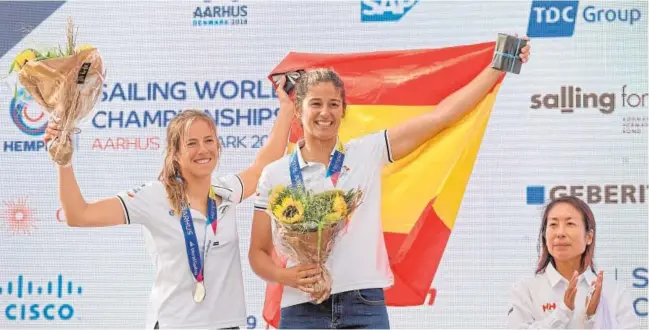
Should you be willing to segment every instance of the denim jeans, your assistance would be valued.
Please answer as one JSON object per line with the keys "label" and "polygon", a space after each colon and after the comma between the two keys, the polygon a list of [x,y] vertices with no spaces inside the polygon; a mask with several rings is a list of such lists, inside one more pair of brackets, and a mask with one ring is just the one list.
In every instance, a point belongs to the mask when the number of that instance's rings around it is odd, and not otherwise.
{"label": "denim jeans", "polygon": [[389,322],[383,289],[362,289],[334,294],[320,304],[315,304],[309,302],[287,307],[281,309],[279,329],[304,329],[308,328],[329,329],[360,328],[383,329],[389,329]]}
{"label": "denim jeans", "polygon": [[[154,329],[160,329],[159,326],[159,322],[156,322],[155,326],[154,324]],[[240,329],[240,327],[233,327],[229,328],[224,328],[225,330],[232,329]]]}

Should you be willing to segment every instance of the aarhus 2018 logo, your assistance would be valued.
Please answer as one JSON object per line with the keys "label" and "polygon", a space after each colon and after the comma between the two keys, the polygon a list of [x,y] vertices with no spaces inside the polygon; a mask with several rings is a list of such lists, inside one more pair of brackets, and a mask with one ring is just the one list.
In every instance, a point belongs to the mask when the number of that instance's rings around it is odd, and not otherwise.
{"label": "aarhus 2018 logo", "polygon": [[9,321],[65,321],[72,320],[75,315],[75,310],[71,301],[66,301],[69,296],[78,295],[82,295],[82,287],[74,285],[72,281],[68,281],[64,283],[63,277],[60,273],[54,281],[50,281],[42,285],[37,282],[26,280],[26,276],[21,274],[17,276],[17,282],[10,281],[0,284],[0,294],[2,301],[7,303],[3,314],[5,319]]}
{"label": "aarhus 2018 logo", "polygon": [[206,5],[195,7],[193,13],[192,26],[199,27],[209,27],[229,25],[247,25],[248,11],[248,6],[240,4],[238,0],[231,0],[231,4],[227,5],[209,5],[210,1],[204,1]]}

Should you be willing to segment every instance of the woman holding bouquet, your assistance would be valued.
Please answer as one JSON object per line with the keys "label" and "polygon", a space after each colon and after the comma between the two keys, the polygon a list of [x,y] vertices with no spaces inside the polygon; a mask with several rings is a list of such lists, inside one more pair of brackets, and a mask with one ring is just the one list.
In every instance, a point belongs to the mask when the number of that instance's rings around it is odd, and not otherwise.
{"label": "woman holding bouquet", "polygon": [[[483,98],[504,73],[490,68],[484,69],[473,81],[444,100],[431,112],[392,128],[354,139],[343,145],[338,140],[339,127],[346,110],[345,88],[341,79],[335,72],[323,69],[308,71],[298,79],[295,89],[296,112],[304,130],[304,139],[298,142],[294,152],[267,166],[262,173],[257,192],[249,258],[253,270],[266,281],[278,283],[284,286],[281,303],[280,328],[390,328],[383,289],[391,286],[393,281],[381,225],[381,173],[385,165],[403,158],[446,128],[458,121]],[[290,244],[293,232],[307,232],[309,213],[314,213],[314,203],[303,204],[312,197],[299,197],[306,194],[294,192],[304,188],[317,196],[324,192],[341,191],[345,198],[344,207],[337,207],[335,200],[325,213],[337,209],[348,216],[345,207],[355,208],[343,230],[344,234],[336,237],[328,259],[324,256],[321,260],[327,260],[323,273],[331,272],[331,292],[323,292],[310,285],[314,274],[289,258],[288,268],[278,267],[273,260],[273,235]],[[523,62],[528,61],[530,45],[523,47],[520,56]],[[315,221],[320,226],[326,225],[330,213]],[[322,243],[326,232],[318,227],[318,243]],[[358,205],[354,198],[345,197],[362,193],[362,203]],[[304,246],[293,244],[292,250],[307,250]]]}
{"label": "woman holding bouquet", "polygon": [[[186,110],[177,115],[167,126],[166,154],[159,180],[89,204],[83,197],[71,167],[58,167],[60,200],[69,225],[75,227],[98,227],[131,224],[141,224],[148,230],[147,244],[155,258],[156,272],[147,324],[147,328],[225,328],[245,325],[247,318],[236,221],[236,206],[253,193],[262,170],[266,165],[282,156],[285,151],[294,110],[293,103],[284,91],[282,82],[277,91],[280,102],[280,110],[267,142],[259,151],[253,164],[238,174],[211,178],[221,153],[215,123],[210,116],[199,110]],[[50,121],[45,137],[46,142],[68,136],[60,136],[59,124]]]}

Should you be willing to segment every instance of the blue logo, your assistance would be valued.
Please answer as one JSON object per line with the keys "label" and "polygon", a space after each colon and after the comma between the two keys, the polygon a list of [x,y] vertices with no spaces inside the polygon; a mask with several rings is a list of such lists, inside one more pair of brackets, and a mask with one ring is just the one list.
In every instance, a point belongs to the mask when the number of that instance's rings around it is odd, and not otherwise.
{"label": "blue logo", "polygon": [[[18,88],[15,92],[14,96],[11,100],[9,107],[10,117],[17,128],[23,133],[34,138],[42,136],[44,134],[48,124],[48,115],[24,88]],[[3,141],[3,152],[38,152],[48,149],[44,141],[40,139],[26,140]],[[79,138],[74,139],[75,148],[78,149],[79,143]]]}
{"label": "blue logo", "polygon": [[19,300],[28,297],[37,297],[43,300],[40,302],[28,301],[7,304],[4,313],[6,319],[12,321],[33,321],[37,320],[58,321],[66,321],[71,320],[74,316],[75,310],[71,303],[65,301],[64,298],[74,295],[82,295],[82,286],[75,287],[70,280],[64,286],[63,275],[58,275],[55,283],[48,281],[46,285],[41,286],[30,281],[25,282],[23,275],[18,275],[16,283],[9,281],[4,288],[0,285],[0,296],[8,296],[1,299],[5,302],[13,296]]}
{"label": "blue logo", "polygon": [[526,190],[527,200],[527,204],[530,205],[543,205],[545,201],[545,187],[543,186],[528,186]]}
{"label": "blue logo", "polygon": [[[208,5],[196,7],[193,12],[192,26],[197,27],[209,27],[235,25],[247,25],[248,7],[247,5],[238,5],[239,0],[232,0],[230,5],[216,5],[208,6]],[[208,3],[211,1],[206,1],[204,2]]]}
{"label": "blue logo", "polygon": [[47,121],[48,119],[45,113],[24,88],[18,88],[10,104],[10,115],[14,124],[16,125],[21,132],[31,136],[40,136],[44,134],[47,126]]}
{"label": "blue logo", "polygon": [[361,22],[393,22],[398,21],[416,5],[420,0],[361,0]]}
{"label": "blue logo", "polygon": [[571,37],[574,33],[577,20],[580,15],[584,23],[592,24],[603,23],[622,23],[631,26],[642,19],[642,11],[638,8],[623,9],[615,8],[602,8],[591,5],[586,6],[580,13],[579,8],[579,1],[532,1],[532,6],[530,11],[527,35],[532,38],[537,37]]}
{"label": "blue logo", "polygon": [[[14,96],[11,100],[9,107],[10,117],[17,128],[23,133],[31,137],[37,137],[43,135],[46,129],[48,122],[48,117],[38,104],[24,88],[18,88],[15,92]],[[45,143],[41,140],[23,140],[19,141],[3,141],[3,152],[40,151],[46,149]]]}
{"label": "blue logo", "polygon": [[571,37],[574,32],[578,8],[578,1],[533,1],[530,13],[527,34],[530,37]]}

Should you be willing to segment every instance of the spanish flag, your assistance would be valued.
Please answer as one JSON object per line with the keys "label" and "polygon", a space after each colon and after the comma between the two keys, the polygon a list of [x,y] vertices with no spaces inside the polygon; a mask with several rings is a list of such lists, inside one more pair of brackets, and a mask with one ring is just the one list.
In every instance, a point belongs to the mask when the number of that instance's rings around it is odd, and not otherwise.
{"label": "spanish flag", "polygon": [[[435,291],[431,286],[455,222],[470,175],[494,104],[501,79],[472,111],[456,124],[446,129],[406,157],[384,168],[382,190],[382,223],[392,271],[395,277],[395,285],[385,291],[387,306],[415,306],[433,302]],[[341,124],[340,139],[344,141],[397,125],[413,117],[432,111],[443,99],[467,84],[491,63],[495,42],[446,48],[342,54],[289,53],[270,75],[303,69],[328,68],[335,70],[344,81],[349,107]],[[277,327],[279,323],[281,298],[283,289],[280,285],[268,283],[262,316],[270,326]],[[297,121],[294,121],[290,138],[289,152],[303,133]],[[274,259],[280,265],[284,263],[274,254]]]}

